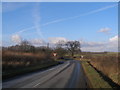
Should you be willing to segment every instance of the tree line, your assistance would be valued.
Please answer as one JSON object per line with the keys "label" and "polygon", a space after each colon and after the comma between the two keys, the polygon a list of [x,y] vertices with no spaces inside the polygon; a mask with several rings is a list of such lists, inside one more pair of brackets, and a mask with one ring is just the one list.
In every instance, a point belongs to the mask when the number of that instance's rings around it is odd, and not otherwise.
{"label": "tree line", "polygon": [[62,57],[67,54],[68,54],[73,57],[75,57],[73,56],[77,53],[80,53],[81,51],[81,45],[79,41],[70,41],[66,42],[60,41],[60,42],[56,44],[54,48],[52,48],[48,46],[41,46],[37,47],[31,44],[29,43],[31,42],[29,42],[25,40],[23,41],[19,44],[15,45],[16,46],[2,47],[3,52],[4,51],[7,50],[15,52],[27,52],[36,53],[40,52],[48,54],[54,53],[58,53],[57,54],[58,57]]}

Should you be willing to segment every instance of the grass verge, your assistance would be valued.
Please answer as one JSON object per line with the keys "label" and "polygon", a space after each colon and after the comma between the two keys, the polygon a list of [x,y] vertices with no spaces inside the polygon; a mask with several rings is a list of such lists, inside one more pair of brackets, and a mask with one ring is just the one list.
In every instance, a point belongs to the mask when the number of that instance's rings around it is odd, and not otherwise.
{"label": "grass verge", "polygon": [[27,67],[23,69],[15,70],[7,71],[2,73],[2,79],[4,80],[15,77],[16,76],[22,75],[25,74],[32,72],[39,71],[40,70],[44,70],[50,67],[60,64],[59,62],[56,61],[46,64],[39,65],[35,66]]}
{"label": "grass verge", "polygon": [[86,75],[88,78],[92,86],[92,88],[112,88],[106,81],[102,79],[102,78],[96,70],[92,67],[85,61],[82,61],[82,65]]}

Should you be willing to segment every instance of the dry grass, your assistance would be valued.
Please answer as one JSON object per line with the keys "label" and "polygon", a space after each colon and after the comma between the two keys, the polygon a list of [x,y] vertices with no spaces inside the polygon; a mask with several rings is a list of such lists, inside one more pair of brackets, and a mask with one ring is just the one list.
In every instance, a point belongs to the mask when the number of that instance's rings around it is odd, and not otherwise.
{"label": "dry grass", "polygon": [[92,55],[90,59],[91,59],[90,62],[95,68],[104,73],[104,75],[109,76],[107,77],[111,78],[111,80],[120,85],[119,78],[118,78],[120,74],[119,73],[120,68],[118,67],[120,64],[118,61],[118,54],[116,53],[109,53],[111,54],[107,53],[109,54],[102,54],[96,55]]}
{"label": "dry grass", "polygon": [[15,52],[8,51],[4,52],[3,51],[2,58],[3,65],[11,65],[15,66],[16,65],[20,65],[24,64],[24,65],[28,63],[28,61],[30,65],[34,64],[43,63],[47,61],[49,61],[50,57],[49,57],[44,53],[34,53],[36,54],[32,53],[19,52]]}
{"label": "dry grass", "polygon": [[7,75],[9,73],[19,71],[22,69],[34,67],[40,66],[39,67],[42,65],[47,65],[49,63],[54,63],[54,61],[50,55],[45,53],[40,52],[38,53],[32,53],[28,52],[30,53],[22,52],[17,52],[7,51],[3,51],[2,56],[2,71],[3,75]]}
{"label": "dry grass", "polygon": [[[90,82],[90,88],[95,88],[95,89],[99,88],[112,88],[109,84],[108,82],[107,82],[100,76],[98,72],[96,72],[96,70],[91,66],[86,62],[88,61],[82,61],[82,65],[86,75]],[[88,82],[88,84],[89,84],[89,83]],[[93,89],[93,90],[94,90],[94,89]]]}

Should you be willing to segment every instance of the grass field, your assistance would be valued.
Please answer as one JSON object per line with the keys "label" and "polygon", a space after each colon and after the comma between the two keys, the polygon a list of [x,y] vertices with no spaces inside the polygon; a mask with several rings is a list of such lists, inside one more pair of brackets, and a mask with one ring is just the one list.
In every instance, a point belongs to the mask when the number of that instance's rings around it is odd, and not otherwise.
{"label": "grass field", "polygon": [[86,75],[88,78],[92,86],[92,88],[112,88],[106,81],[102,79],[102,77],[98,74],[100,73],[97,73],[95,69],[90,66],[86,61],[82,61],[82,65]]}
{"label": "grass field", "polygon": [[120,64],[118,61],[118,55],[115,53],[107,53],[109,54],[99,55],[100,56],[96,55],[92,56],[90,62],[95,68],[102,72],[112,80],[116,83],[120,85],[119,80],[119,78],[118,78],[120,74],[119,72],[120,68],[118,67]]}
{"label": "grass field", "polygon": [[89,62],[90,65],[95,69],[97,69],[95,70],[101,73],[106,77],[104,78],[108,78],[108,82],[114,83],[113,84],[113,86],[116,85],[114,86],[119,85],[120,87],[120,81],[119,83],[120,79],[120,66],[119,57],[117,52],[109,52],[105,53],[89,53],[81,54],[85,57],[84,58],[80,60],[84,61]]}
{"label": "grass field", "polygon": [[58,61],[54,61],[53,58],[44,53],[33,53],[27,52],[29,53],[23,52],[17,52],[7,51],[3,51],[2,58],[2,75],[3,79],[5,79],[19,75],[26,73],[35,71],[48,68],[48,67],[59,64],[59,62]]}

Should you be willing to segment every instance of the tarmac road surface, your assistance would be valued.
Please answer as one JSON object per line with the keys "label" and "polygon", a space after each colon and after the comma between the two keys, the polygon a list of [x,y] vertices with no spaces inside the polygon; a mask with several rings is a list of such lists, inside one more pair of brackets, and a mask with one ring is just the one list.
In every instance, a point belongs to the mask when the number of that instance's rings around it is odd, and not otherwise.
{"label": "tarmac road surface", "polygon": [[55,66],[44,71],[41,71],[29,74],[28,75],[24,75],[20,77],[5,81],[2,84],[2,88],[87,88],[87,85],[85,77],[81,66],[80,61],[74,60],[69,60],[71,61],[67,61],[62,64],[61,64],[57,66]]}

